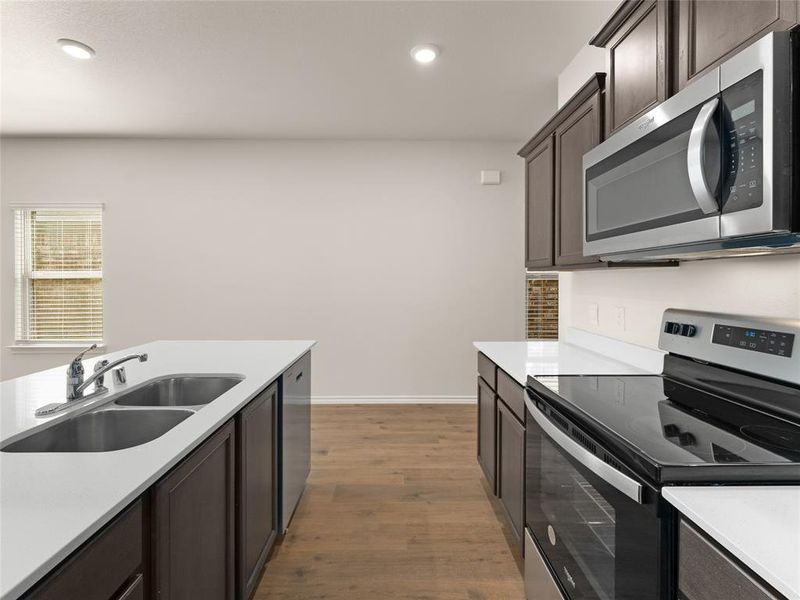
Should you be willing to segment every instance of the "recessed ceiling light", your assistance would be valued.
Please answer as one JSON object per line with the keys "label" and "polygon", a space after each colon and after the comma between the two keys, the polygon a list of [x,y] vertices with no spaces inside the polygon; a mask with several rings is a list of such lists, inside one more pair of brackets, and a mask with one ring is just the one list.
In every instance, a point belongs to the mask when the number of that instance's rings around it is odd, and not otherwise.
{"label": "recessed ceiling light", "polygon": [[62,38],[57,41],[63,51],[71,57],[83,60],[91,59],[95,55],[95,51],[90,46],[74,40]]}
{"label": "recessed ceiling light", "polygon": [[424,45],[419,45],[412,48],[410,53],[414,60],[422,64],[428,64],[434,61],[440,55],[440,50],[436,45],[430,44],[422,44]]}

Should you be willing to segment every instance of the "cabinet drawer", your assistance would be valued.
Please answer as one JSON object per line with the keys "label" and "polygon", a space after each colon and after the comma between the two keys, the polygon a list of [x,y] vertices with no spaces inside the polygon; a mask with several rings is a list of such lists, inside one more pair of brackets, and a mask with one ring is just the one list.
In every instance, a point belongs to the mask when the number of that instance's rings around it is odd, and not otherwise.
{"label": "cabinet drawer", "polygon": [[478,373],[493,390],[497,389],[496,373],[497,369],[496,365],[487,357],[483,353],[478,353]]}
{"label": "cabinet drawer", "polygon": [[743,567],[732,560],[693,526],[682,520],[680,524],[678,588],[680,597],[688,600],[717,600],[721,598],[734,598],[738,600],[778,600],[782,598],[767,589]]}
{"label": "cabinet drawer", "polygon": [[497,393],[501,399],[516,416],[523,424],[525,420],[525,414],[524,397],[525,389],[516,380],[512,378],[501,369],[497,368]]}
{"label": "cabinet drawer", "polygon": [[131,576],[140,571],[142,561],[143,535],[143,509],[141,499],[126,510],[72,556],[26,598],[38,600],[63,600],[69,598],[85,600],[108,600],[114,596]]}

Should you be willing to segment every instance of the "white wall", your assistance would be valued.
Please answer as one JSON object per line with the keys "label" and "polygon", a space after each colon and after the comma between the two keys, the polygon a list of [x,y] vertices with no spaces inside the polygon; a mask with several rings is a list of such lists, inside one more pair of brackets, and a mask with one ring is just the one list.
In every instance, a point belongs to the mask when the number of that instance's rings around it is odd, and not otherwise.
{"label": "white wall", "polygon": [[[156,339],[317,339],[312,393],[324,396],[474,396],[475,339],[521,339],[524,333],[523,174],[515,153],[518,144],[422,142],[291,142],[123,140],[28,140],[2,139],[2,377],[7,378],[67,362],[67,353],[41,355],[8,350],[13,341],[12,225],[8,205],[15,203],[104,202],[105,328],[109,350]],[[501,168],[504,180],[501,186],[479,186],[479,170]]]}
{"label": "white wall", "polygon": [[[800,255],[788,255],[685,262],[676,268],[627,268],[577,272],[560,274],[560,331],[573,326],[653,348],[657,346],[661,315],[667,307],[749,314],[747,315],[800,318]],[[577,54],[558,79],[558,95],[560,103],[567,99],[606,61],[605,51],[587,47]],[[625,328],[618,327],[616,317],[617,307],[625,307]],[[592,304],[598,304],[599,320],[595,326],[589,317]]]}

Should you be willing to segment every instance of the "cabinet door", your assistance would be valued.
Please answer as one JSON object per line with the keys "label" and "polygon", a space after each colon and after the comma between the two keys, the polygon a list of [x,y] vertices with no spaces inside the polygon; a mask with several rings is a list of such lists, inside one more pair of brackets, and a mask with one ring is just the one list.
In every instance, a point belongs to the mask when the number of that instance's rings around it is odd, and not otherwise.
{"label": "cabinet door", "polygon": [[222,600],[234,598],[235,576],[234,528],[235,437],[233,420],[229,422],[154,486],[153,544],[155,552],[153,570],[156,598],[163,600]]}
{"label": "cabinet door", "polygon": [[549,136],[526,157],[526,252],[525,263],[527,268],[553,267],[553,228],[554,206],[553,165],[553,137]]}
{"label": "cabinet door", "polygon": [[583,155],[601,142],[602,116],[602,105],[600,93],[596,93],[581,105],[556,129],[555,136],[556,174],[555,178],[556,190],[556,264],[567,266],[574,265],[599,264],[598,257],[583,255]]}
{"label": "cabinet door", "polygon": [[669,36],[668,0],[647,0],[641,4],[616,33],[607,45],[608,53],[609,78],[607,107],[606,132],[610,133],[626,125],[667,98],[668,81],[666,56]]}
{"label": "cabinet door", "polygon": [[493,492],[495,491],[495,451],[496,439],[495,435],[496,401],[495,392],[479,377],[477,390],[478,400],[478,460],[481,467]]}
{"label": "cabinet door", "polygon": [[798,9],[797,0],[680,0],[678,7],[678,55],[677,59],[678,89],[683,88],[698,75],[728,58],[737,51],[769,32],[791,29],[798,21]]}
{"label": "cabinet door", "polygon": [[29,600],[63,600],[67,599],[96,600],[106,600],[119,597],[115,593],[126,585],[129,589],[138,584],[141,591],[143,576],[143,522],[145,510],[141,500],[137,500],[133,505],[124,511],[76,552],[26,596]]}
{"label": "cabinet door", "polygon": [[237,416],[236,426],[238,490],[237,528],[238,598],[249,599],[258,583],[260,574],[277,534],[276,511],[276,485],[275,418],[277,406],[278,385],[274,383],[247,405]]}
{"label": "cabinet door", "polygon": [[519,547],[522,548],[523,540],[524,516],[524,477],[525,429],[515,416],[513,412],[501,402],[497,402],[497,495],[506,512],[512,530],[517,540]]}

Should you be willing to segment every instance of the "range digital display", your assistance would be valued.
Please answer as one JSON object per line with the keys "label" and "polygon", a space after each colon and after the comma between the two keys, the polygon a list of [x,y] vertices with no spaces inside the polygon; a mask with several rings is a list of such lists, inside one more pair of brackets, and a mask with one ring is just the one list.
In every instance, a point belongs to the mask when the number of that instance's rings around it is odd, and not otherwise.
{"label": "range digital display", "polygon": [[715,324],[711,343],[739,348],[746,350],[771,354],[778,356],[791,357],[795,338],[795,334],[774,331],[739,327],[720,324]]}

